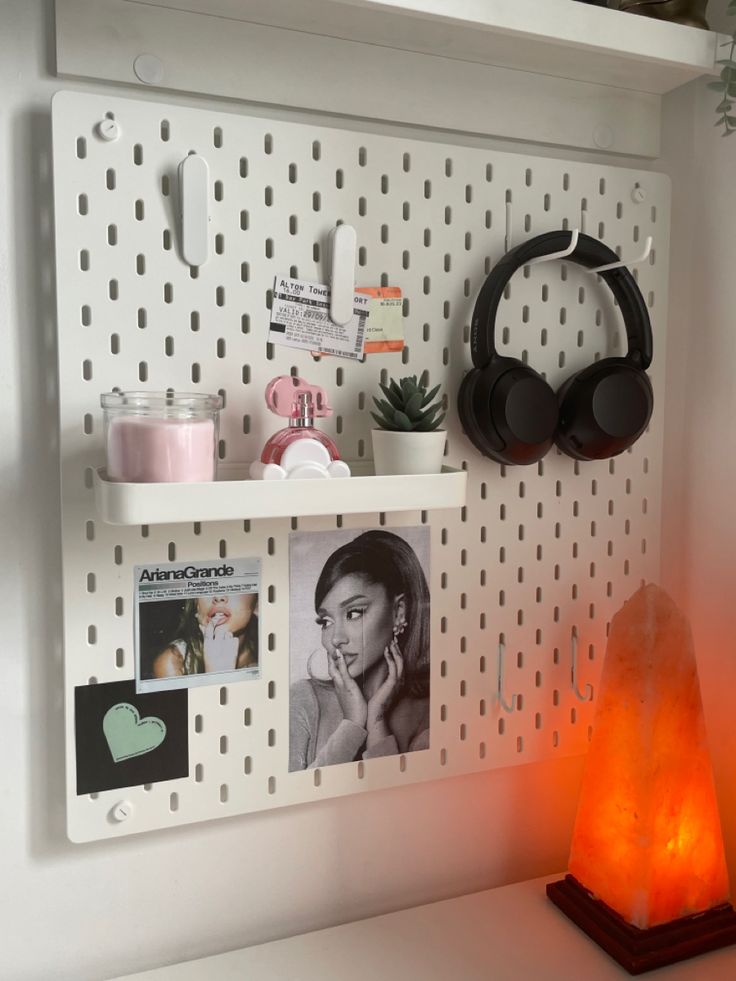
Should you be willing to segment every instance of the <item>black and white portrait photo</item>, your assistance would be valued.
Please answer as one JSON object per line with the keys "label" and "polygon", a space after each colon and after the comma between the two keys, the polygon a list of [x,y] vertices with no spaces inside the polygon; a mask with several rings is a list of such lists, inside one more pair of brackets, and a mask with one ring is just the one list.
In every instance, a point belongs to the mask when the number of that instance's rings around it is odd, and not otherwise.
{"label": "black and white portrait photo", "polygon": [[429,528],[411,528],[298,532],[290,535],[290,772],[428,749],[430,733],[430,657]]}

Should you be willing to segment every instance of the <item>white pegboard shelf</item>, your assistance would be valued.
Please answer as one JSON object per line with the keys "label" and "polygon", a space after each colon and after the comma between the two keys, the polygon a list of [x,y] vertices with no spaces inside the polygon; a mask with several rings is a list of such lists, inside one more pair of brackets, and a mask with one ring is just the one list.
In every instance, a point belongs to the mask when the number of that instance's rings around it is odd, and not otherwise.
{"label": "white pegboard shelf", "polygon": [[467,472],[445,467],[440,475],[375,476],[370,463],[350,462],[352,476],[346,479],[265,481],[243,479],[247,468],[234,468],[228,471],[225,479],[203,483],[128,483],[107,481],[104,470],[95,470],[94,486],[97,509],[102,520],[112,525],[143,525],[342,514],[459,508],[465,504]]}
{"label": "white pegboard shelf", "polygon": [[[587,747],[608,621],[640,581],[659,578],[670,194],[667,177],[648,171],[415,139],[405,132],[387,135],[119,97],[106,93],[59,92],[53,106],[59,353],[68,827],[72,841],[89,841],[580,753]],[[636,274],[651,314],[656,354],[651,371],[656,408],[648,431],[631,450],[614,459],[582,465],[554,450],[534,467],[502,468],[477,454],[462,432],[453,404],[470,363],[469,318],[486,274],[504,252],[506,210],[511,210],[514,240],[554,229],[579,227],[628,256],[650,235],[656,246]],[[289,706],[292,603],[290,535],[336,532],[339,542],[367,528],[414,529],[421,524],[430,535],[431,735],[429,750],[289,771]],[[392,374],[425,372],[448,396],[446,464],[460,473],[400,478],[359,477],[319,484],[320,514],[307,513],[301,500],[283,507],[283,517],[250,521],[246,491],[259,492],[273,515],[275,494],[298,494],[297,485],[208,484],[186,523],[172,524],[172,493],[197,493],[183,485],[134,486],[140,494],[158,493],[158,519],[150,507],[124,527],[104,522],[95,507],[95,469],[103,464],[98,393],[134,387],[222,393],[217,465],[222,477],[258,456],[274,428],[263,409],[263,390],[273,375],[293,372],[328,390],[335,414],[323,424],[345,458],[367,464],[371,438],[370,394]],[[261,560],[263,675],[258,683],[199,686],[189,692],[189,776],[125,788],[133,816],[120,824],[108,816],[122,798],[117,789],[78,795],[74,729],[76,689],[134,679],[134,566],[218,557]],[[359,283],[397,285],[406,299],[403,351],[345,363],[277,345],[266,348],[270,290],[277,274],[323,282],[326,237],[339,220],[357,229]],[[622,352],[623,337],[610,295],[583,269],[548,261],[515,278],[499,313],[498,350],[527,360],[556,388],[587,363]],[[175,203],[178,165],[193,148],[210,166],[210,258],[195,277],[180,255]],[[233,518],[213,512],[211,495],[235,492]],[[116,141],[98,137],[99,123],[112,115],[121,133]],[[438,496],[467,479],[467,492],[442,502]],[[391,481],[394,511],[380,486]],[[579,700],[587,684],[595,689],[592,700]]]}
{"label": "white pegboard shelf", "polygon": [[[277,28],[485,64],[661,94],[702,75],[714,73],[718,34],[566,0],[435,0],[312,0],[306,5],[287,0],[178,0],[175,9]],[[170,0],[148,0],[148,5],[171,9]]]}

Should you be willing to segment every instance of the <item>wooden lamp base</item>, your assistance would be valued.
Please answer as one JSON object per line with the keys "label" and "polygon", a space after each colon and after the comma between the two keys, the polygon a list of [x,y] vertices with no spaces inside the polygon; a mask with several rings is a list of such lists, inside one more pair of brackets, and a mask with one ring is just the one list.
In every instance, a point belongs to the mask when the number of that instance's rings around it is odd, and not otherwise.
{"label": "wooden lamp base", "polygon": [[572,921],[633,976],[653,969],[698,955],[736,942],[736,911],[727,903],[693,916],[685,917],[647,929],[640,929],[629,924],[615,911],[596,898],[569,873],[564,879],[547,885],[547,895]]}

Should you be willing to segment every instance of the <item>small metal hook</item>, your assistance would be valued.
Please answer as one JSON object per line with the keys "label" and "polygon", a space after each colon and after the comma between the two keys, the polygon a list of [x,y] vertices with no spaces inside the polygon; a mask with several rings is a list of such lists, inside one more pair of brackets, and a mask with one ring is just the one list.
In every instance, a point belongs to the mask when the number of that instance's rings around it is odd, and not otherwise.
{"label": "small metal hook", "polygon": [[591,684],[587,683],[583,692],[581,692],[578,686],[577,671],[577,649],[578,643],[577,630],[573,626],[571,636],[571,676],[572,688],[575,695],[581,702],[590,701],[593,696],[593,688]]}
{"label": "small metal hook", "polygon": [[652,249],[653,241],[652,236],[647,236],[645,242],[644,250],[640,256],[629,259],[624,259],[587,270],[592,274],[596,274],[627,266],[631,266],[642,263],[648,259]]}
{"label": "small metal hook", "polygon": [[504,663],[505,643],[502,639],[499,643],[498,657],[497,682],[497,695],[499,703],[505,712],[512,713],[517,709],[519,696],[516,694],[512,694],[510,703],[506,702],[504,694]]}

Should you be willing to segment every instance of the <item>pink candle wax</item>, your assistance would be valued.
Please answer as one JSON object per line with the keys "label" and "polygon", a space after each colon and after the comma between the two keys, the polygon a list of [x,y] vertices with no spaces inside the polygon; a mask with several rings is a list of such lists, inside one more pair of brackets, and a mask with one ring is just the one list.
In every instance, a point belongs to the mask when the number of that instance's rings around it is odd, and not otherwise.
{"label": "pink candle wax", "polygon": [[127,482],[196,482],[213,480],[215,475],[215,427],[212,419],[157,418],[135,415],[125,415],[110,419],[107,441],[107,475],[109,480]]}

